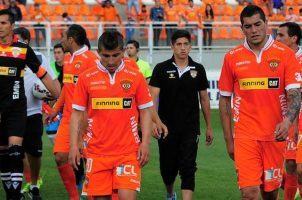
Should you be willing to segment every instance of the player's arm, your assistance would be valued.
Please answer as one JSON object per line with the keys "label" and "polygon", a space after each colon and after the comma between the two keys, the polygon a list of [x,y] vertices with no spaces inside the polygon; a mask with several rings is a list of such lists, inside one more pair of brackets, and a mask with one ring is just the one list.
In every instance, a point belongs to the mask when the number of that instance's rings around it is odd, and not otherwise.
{"label": "player's arm", "polygon": [[149,147],[151,134],[152,126],[151,108],[146,108],[144,109],[139,109],[140,121],[141,128],[142,134],[142,142],[141,142],[139,151],[138,158],[140,161],[140,163],[141,167],[142,167],[148,163],[149,159]]}
{"label": "player's arm", "polygon": [[213,137],[213,132],[211,120],[210,102],[209,97],[207,91],[208,90],[202,90],[200,91],[199,92],[200,102],[202,109],[202,110],[206,125],[206,145],[210,145],[212,143],[214,136]]}
{"label": "player's arm", "polygon": [[220,119],[221,121],[222,126],[227,149],[229,155],[234,161],[234,140],[232,130],[232,115],[231,100],[231,96],[224,96],[220,95],[219,104]]}
{"label": "player's arm", "polygon": [[52,95],[53,97],[58,98],[60,94],[61,90],[60,84],[54,84],[54,82],[50,75],[49,75],[41,66],[36,74],[37,74],[37,75],[41,80],[46,87]]}
{"label": "player's arm", "polygon": [[152,133],[153,137],[157,138],[158,139],[162,137],[164,138],[167,136],[168,132],[167,126],[163,123],[162,122],[158,114],[157,110],[158,106],[158,102],[160,90],[160,88],[151,86],[149,86],[152,99],[154,104],[152,108],[151,106],[151,111],[153,124]]}
{"label": "player's arm", "polygon": [[295,119],[298,115],[300,109],[301,103],[301,95],[300,88],[294,88],[287,90],[287,96],[288,110],[286,116],[281,123],[277,124],[275,132],[275,139],[278,141],[283,141],[287,139],[288,135],[288,131],[291,125],[294,121]]}
{"label": "player's arm", "polygon": [[70,122],[70,143],[69,158],[69,162],[72,167],[77,170],[78,170],[78,165],[80,165],[80,160],[81,156],[79,151],[78,142],[78,135],[80,134],[81,130],[81,126],[83,119],[84,115],[84,111],[73,109]]}

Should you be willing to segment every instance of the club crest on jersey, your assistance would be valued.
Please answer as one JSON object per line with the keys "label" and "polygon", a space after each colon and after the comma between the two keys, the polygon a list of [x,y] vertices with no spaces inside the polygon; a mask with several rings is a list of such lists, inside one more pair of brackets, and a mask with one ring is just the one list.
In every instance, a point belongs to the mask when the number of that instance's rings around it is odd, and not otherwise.
{"label": "club crest on jersey", "polygon": [[126,92],[127,92],[131,89],[132,85],[132,82],[129,80],[123,80],[120,82],[122,89]]}
{"label": "club crest on jersey", "polygon": [[176,78],[174,74],[175,73],[169,73],[169,79],[173,79]]}
{"label": "club crest on jersey", "polygon": [[80,62],[76,62],[74,66],[77,70],[78,69],[80,68],[82,63]]}
{"label": "club crest on jersey", "polygon": [[197,71],[195,70],[190,70],[190,74],[192,78],[196,78],[197,74]]}
{"label": "club crest on jersey", "polygon": [[276,71],[277,67],[279,66],[280,60],[274,59],[272,59],[268,61],[270,69],[273,71]]}
{"label": "club crest on jersey", "polygon": [[12,53],[13,57],[18,57],[20,54],[21,53],[21,49],[17,47],[14,47],[10,50],[12,50]]}

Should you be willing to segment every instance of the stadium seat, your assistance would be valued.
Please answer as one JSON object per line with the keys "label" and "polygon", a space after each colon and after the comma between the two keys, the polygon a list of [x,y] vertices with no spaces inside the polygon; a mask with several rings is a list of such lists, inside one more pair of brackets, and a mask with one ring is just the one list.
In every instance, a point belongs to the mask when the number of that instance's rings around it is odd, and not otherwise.
{"label": "stadium seat", "polygon": [[18,4],[19,9],[20,8],[22,15],[23,18],[25,16],[29,13],[27,13],[27,8],[22,4]]}
{"label": "stadium seat", "polygon": [[230,34],[231,38],[236,39],[243,39],[244,37],[244,36],[241,30],[239,29],[241,28],[231,28]]}
{"label": "stadium seat", "polygon": [[55,15],[51,16],[48,16],[47,19],[51,22],[58,21],[62,21],[62,17],[60,16]]}
{"label": "stadium seat", "polygon": [[222,14],[224,15],[233,16],[234,14],[233,7],[229,5],[224,5],[222,8]]}
{"label": "stadium seat", "polygon": [[219,16],[223,14],[222,13],[221,6],[219,5],[214,5],[212,6],[213,10],[215,16]]}
{"label": "stadium seat", "polygon": [[203,3],[206,4],[215,4],[215,0],[203,0]]}
{"label": "stadium seat", "polygon": [[218,37],[220,39],[230,39],[230,36],[228,28],[222,27],[223,28],[219,28],[219,32]]}
{"label": "stadium seat", "polygon": [[27,8],[27,12],[29,15],[33,15],[35,13],[34,10],[34,5],[28,5]]}
{"label": "stadium seat", "polygon": [[243,6],[239,5],[237,5],[234,10],[234,16],[239,15],[240,15],[242,11],[244,8]]}
{"label": "stadium seat", "polygon": [[302,5],[302,1],[300,0],[294,0],[295,5]]}
{"label": "stadium seat", "polygon": [[48,16],[52,15],[52,9],[51,5],[47,4],[43,4],[42,6],[41,4],[41,10],[44,16]]}
{"label": "stadium seat", "polygon": [[68,15],[73,16],[79,15],[78,14],[78,6],[74,4],[69,4],[71,5],[66,5],[66,10],[68,13]]}
{"label": "stadium seat", "polygon": [[91,14],[94,15],[98,16],[101,15],[103,9],[101,5],[97,4],[95,6],[94,4],[91,10]]}
{"label": "stadium seat", "polygon": [[213,28],[212,31],[212,39],[214,40],[218,39],[218,29],[217,28]]}
{"label": "stadium seat", "polygon": [[98,16],[93,15],[89,15],[88,17],[87,15],[87,21],[92,22],[98,22]]}
{"label": "stadium seat", "polygon": [[127,1],[126,3],[126,0],[117,0],[118,3],[122,5],[126,5]]}
{"label": "stadium seat", "polygon": [[225,5],[226,4],[225,0],[215,0],[215,4],[221,5]]}
{"label": "stadium seat", "polygon": [[291,6],[295,4],[294,0],[286,0],[285,3],[286,6]]}
{"label": "stadium seat", "polygon": [[34,0],[35,3],[42,4],[47,4],[47,1],[45,0]]}
{"label": "stadium seat", "polygon": [[60,4],[72,4],[74,2],[71,0],[59,0]]}
{"label": "stadium seat", "polygon": [[80,5],[78,10],[78,14],[81,15],[86,15],[84,16],[90,15],[90,9],[88,5],[84,4],[82,5]]}
{"label": "stadium seat", "polygon": [[61,16],[65,11],[65,6],[63,5],[57,4],[59,5],[55,5],[53,8],[53,15],[57,15]]}
{"label": "stadium seat", "polygon": [[97,38],[97,31],[95,30],[90,29],[86,29],[87,37],[89,40],[96,40]]}
{"label": "stadium seat", "polygon": [[82,15],[77,15],[79,16],[74,16],[73,19],[73,21],[78,22],[82,22],[86,21]]}
{"label": "stadium seat", "polygon": [[84,0],[73,0],[72,3],[77,4],[83,6],[81,5],[85,5],[85,4]]}
{"label": "stadium seat", "polygon": [[[220,21],[223,22],[232,22],[233,20],[233,16],[231,16],[223,15],[222,17],[221,15]],[[225,25],[220,25],[225,27],[226,26],[231,26],[231,24],[227,24]]]}

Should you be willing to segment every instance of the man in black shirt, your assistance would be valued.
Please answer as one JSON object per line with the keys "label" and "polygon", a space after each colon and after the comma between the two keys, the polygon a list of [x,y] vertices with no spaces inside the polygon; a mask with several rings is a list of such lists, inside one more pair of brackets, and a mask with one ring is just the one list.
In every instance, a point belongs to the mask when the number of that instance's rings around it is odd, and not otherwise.
{"label": "man in black shirt", "polygon": [[23,165],[22,160],[24,156],[24,152],[22,146],[23,135],[25,130],[26,116],[26,98],[24,90],[24,83],[23,78],[25,66],[28,66],[42,81],[53,96],[58,97],[61,89],[52,84],[52,79],[42,67],[40,67],[41,63],[35,55],[34,51],[26,44],[18,41],[16,36],[13,35],[14,21],[14,16],[10,11],[5,9],[0,11],[0,84],[0,112],[1,116],[0,129],[0,165],[1,179],[6,193],[7,199],[21,199],[20,193],[23,175]]}
{"label": "man in black shirt", "polygon": [[211,123],[210,105],[207,90],[209,86],[204,67],[202,65],[195,62],[188,56],[191,49],[191,37],[189,32],[184,30],[177,30],[172,36],[171,40],[172,44],[173,56],[172,58],[156,65],[153,72],[150,82],[150,91],[156,108],[158,104],[158,114],[160,119],[167,127],[169,132],[166,138],[158,136],[159,151],[160,157],[160,167],[161,175],[166,186],[167,194],[167,199],[176,200],[176,193],[173,192],[173,184],[178,173],[180,173],[182,194],[184,200],[192,199],[192,195],[195,187],[196,160],[199,136],[200,135],[199,104],[201,105],[202,110],[206,124],[206,144],[211,145],[213,138]]}

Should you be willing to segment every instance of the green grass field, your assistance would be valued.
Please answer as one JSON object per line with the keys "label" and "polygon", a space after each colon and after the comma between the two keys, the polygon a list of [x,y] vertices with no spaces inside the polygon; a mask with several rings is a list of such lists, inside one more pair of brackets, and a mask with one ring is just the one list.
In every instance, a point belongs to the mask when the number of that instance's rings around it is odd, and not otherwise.
{"label": "green grass field", "polygon": [[[220,124],[218,110],[212,110],[212,117],[214,133],[214,141],[211,147],[205,146],[204,125],[202,125],[202,133],[199,145],[198,159],[196,178],[196,190],[194,194],[194,199],[199,200],[233,200],[240,199],[240,194],[236,182],[236,177],[233,163],[227,155],[223,138],[222,130]],[[44,134],[44,145],[43,160],[41,174],[43,177],[44,184],[41,190],[41,195],[44,200],[68,200],[67,194],[64,188],[57,171],[52,153],[52,146],[47,137]],[[153,139],[151,144],[150,151],[151,156],[149,164],[142,170],[142,186],[138,198],[144,200],[156,200],[165,199],[165,195],[164,186],[161,179],[159,171],[158,152],[157,143],[155,139]],[[175,188],[180,200],[181,193],[178,177]],[[0,200],[5,199],[4,191],[1,186],[0,193]]]}

